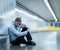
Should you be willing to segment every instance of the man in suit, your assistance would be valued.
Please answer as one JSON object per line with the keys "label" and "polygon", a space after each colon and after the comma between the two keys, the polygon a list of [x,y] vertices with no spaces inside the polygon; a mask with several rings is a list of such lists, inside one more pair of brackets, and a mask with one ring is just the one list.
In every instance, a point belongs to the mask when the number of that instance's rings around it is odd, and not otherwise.
{"label": "man in suit", "polygon": [[[8,28],[9,38],[10,38],[10,43],[14,45],[20,45],[22,43],[27,45],[36,45],[36,43],[32,41],[32,38],[29,31],[28,31],[28,28],[26,27],[27,26],[21,23],[21,18],[18,17],[18,18],[15,19],[14,23],[11,26],[9,26],[9,28]],[[26,36],[26,39],[24,38]],[[27,40],[26,40],[27,39]]]}

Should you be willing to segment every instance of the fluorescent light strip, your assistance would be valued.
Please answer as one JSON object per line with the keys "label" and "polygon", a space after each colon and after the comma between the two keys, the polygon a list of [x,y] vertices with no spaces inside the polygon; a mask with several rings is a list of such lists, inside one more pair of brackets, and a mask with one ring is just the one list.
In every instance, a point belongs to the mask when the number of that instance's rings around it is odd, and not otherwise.
{"label": "fluorescent light strip", "polygon": [[30,17],[39,21],[45,21],[41,19],[40,19],[36,16],[29,14],[26,12],[22,10],[20,10],[16,8],[14,10],[7,13],[3,14],[3,18],[9,17],[5,15],[7,15],[15,13],[17,11],[20,13],[22,13]]}
{"label": "fluorescent light strip", "polygon": [[57,20],[56,16],[53,11],[48,1],[49,0],[44,0],[44,2],[46,5],[53,16],[55,20],[56,23],[57,21]]}
{"label": "fluorescent light strip", "polygon": [[22,10],[20,10],[16,8],[15,7],[15,11],[17,11],[26,15],[33,18],[34,19],[36,19],[40,21],[44,21],[41,19],[40,19],[36,16],[29,14],[26,12]]}

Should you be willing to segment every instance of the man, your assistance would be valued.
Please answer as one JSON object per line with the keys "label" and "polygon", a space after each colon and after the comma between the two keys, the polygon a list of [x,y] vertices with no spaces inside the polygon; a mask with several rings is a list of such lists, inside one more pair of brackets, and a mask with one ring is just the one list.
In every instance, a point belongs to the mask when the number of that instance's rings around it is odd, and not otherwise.
{"label": "man", "polygon": [[[21,18],[17,17],[19,18],[16,18],[14,22],[8,29],[9,37],[10,39],[10,43],[14,45],[20,45],[22,43],[28,45],[36,45],[36,43],[32,41],[32,38],[29,32],[27,27],[25,27],[27,26],[21,23]],[[26,35],[27,40],[27,42],[24,38]]]}

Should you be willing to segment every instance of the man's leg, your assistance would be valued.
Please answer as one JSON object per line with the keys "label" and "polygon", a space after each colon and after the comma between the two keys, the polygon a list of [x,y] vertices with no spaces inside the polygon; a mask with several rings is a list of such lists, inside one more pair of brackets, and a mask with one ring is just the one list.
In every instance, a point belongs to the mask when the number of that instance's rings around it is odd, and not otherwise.
{"label": "man's leg", "polygon": [[32,40],[32,36],[31,36],[29,31],[28,31],[26,36],[27,40],[27,41],[31,41]]}
{"label": "man's leg", "polygon": [[36,45],[36,43],[32,41],[32,37],[29,32],[28,30],[26,37],[28,42],[27,41],[27,45]]}
{"label": "man's leg", "polygon": [[[30,34],[29,31],[28,31],[26,37],[29,42],[30,40],[31,42],[32,38]],[[28,29],[27,27],[23,27],[21,32],[27,31]]]}
{"label": "man's leg", "polygon": [[15,41],[12,41],[12,44],[15,45],[20,45],[22,43],[23,44],[27,44],[26,39],[25,41],[24,36],[22,36],[18,37]]}
{"label": "man's leg", "polygon": [[[32,36],[31,36],[29,31],[28,30],[26,37],[28,42],[26,43],[29,45],[36,45],[36,43],[32,41]],[[25,27],[24,26],[23,31],[29,28]]]}

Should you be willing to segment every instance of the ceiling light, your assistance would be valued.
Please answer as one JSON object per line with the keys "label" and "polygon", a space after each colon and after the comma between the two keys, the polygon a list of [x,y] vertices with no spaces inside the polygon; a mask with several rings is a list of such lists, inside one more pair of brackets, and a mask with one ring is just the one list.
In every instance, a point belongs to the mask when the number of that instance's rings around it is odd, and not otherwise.
{"label": "ceiling light", "polygon": [[44,2],[46,5],[53,16],[55,20],[56,23],[57,21],[57,19],[55,14],[54,13],[54,12],[51,7],[48,1],[49,0],[44,0]]}

